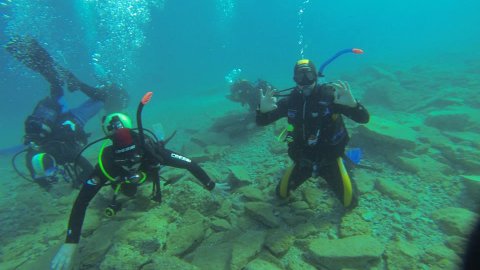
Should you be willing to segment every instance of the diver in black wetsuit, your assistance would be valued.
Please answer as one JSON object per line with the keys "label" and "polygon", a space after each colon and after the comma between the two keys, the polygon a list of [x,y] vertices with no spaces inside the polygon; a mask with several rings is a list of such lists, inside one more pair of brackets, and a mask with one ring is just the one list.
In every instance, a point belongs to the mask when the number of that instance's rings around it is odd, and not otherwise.
{"label": "diver in black wetsuit", "polygon": [[287,170],[277,187],[277,194],[282,198],[288,197],[290,191],[294,190],[311,177],[321,176],[326,180],[345,207],[351,209],[357,205],[357,194],[354,182],[350,179],[342,161],[349,138],[348,133],[343,121],[342,114],[359,123],[368,123],[369,115],[366,109],[357,101],[353,97],[347,83],[343,82],[324,84],[318,84],[316,68],[312,62],[306,59],[302,59],[297,62],[294,68],[294,80],[297,85],[288,97],[280,100],[277,104],[272,90],[262,96],[256,119],[257,125],[266,125],[284,117],[288,117],[288,126],[285,133],[285,139],[288,143],[288,154],[295,164]]}
{"label": "diver in black wetsuit", "polygon": [[202,168],[188,158],[165,148],[164,143],[153,138],[140,133],[141,128],[139,124],[139,131],[132,130],[131,120],[125,115],[120,113],[115,113],[107,116],[103,121],[104,130],[112,142],[111,146],[104,147],[100,152],[98,162],[93,172],[84,183],[71,211],[68,227],[66,240],[52,262],[52,269],[67,269],[79,241],[82,226],[88,204],[103,186],[111,185],[115,192],[111,205],[106,210],[107,215],[112,216],[120,209],[115,196],[119,191],[128,196],[132,196],[136,193],[138,186],[149,180],[153,183],[152,199],[161,203],[161,197],[159,171],[161,165],[169,166],[186,169],[196,177],[204,186],[208,190],[214,190],[224,192],[230,188],[226,183],[214,183]]}
{"label": "diver in black wetsuit", "polygon": [[[25,120],[25,129],[24,144],[28,147],[21,152],[26,152],[26,166],[34,182],[47,189],[51,188],[51,184],[57,181],[59,175],[77,187],[80,183],[74,175],[80,175],[80,179],[90,173],[94,169],[87,159],[81,156],[77,160],[77,167],[79,171],[75,172],[73,164],[77,155],[87,142],[88,135],[83,128],[88,121],[103,108],[107,110],[120,110],[127,106],[128,96],[124,90],[114,86],[95,88],[80,81],[69,71],[55,62],[49,54],[36,40],[31,37],[15,36],[5,46],[8,52],[18,60],[34,71],[42,75],[50,84],[50,95],[37,103],[33,113]],[[76,108],[69,109],[64,99],[64,84],[71,91],[80,90],[91,98]]]}

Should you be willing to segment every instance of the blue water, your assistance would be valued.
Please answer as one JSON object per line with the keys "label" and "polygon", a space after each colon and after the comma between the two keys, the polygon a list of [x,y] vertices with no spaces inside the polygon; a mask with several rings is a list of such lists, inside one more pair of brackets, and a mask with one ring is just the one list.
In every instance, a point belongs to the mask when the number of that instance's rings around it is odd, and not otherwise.
{"label": "blue water", "polygon": [[[443,65],[461,69],[463,61],[480,58],[476,48],[480,46],[480,17],[476,14],[480,7],[478,1],[394,1],[271,1],[212,1],[168,1],[140,0],[131,5],[128,1],[93,1],[79,0],[71,1],[51,0],[42,2],[23,0],[0,0],[0,43],[4,44],[14,34],[31,35],[37,38],[59,63],[70,69],[83,80],[93,85],[97,82],[95,78],[95,63],[103,66],[114,79],[124,84],[135,98],[148,89],[161,93],[162,97],[189,97],[191,93],[225,94],[228,90],[223,77],[233,68],[242,68],[244,78],[265,78],[280,88],[291,86],[291,71],[294,62],[303,56],[320,63],[341,48],[358,47],[365,50],[365,55],[343,57],[328,67],[327,75],[336,78],[345,73],[354,74],[359,68],[380,62],[395,66],[429,63],[434,67]],[[20,141],[23,120],[38,100],[47,94],[47,85],[43,79],[25,68],[4,51],[0,49],[0,99],[7,102],[0,108],[2,116],[0,126],[4,133],[4,140],[0,146],[10,146]]]}

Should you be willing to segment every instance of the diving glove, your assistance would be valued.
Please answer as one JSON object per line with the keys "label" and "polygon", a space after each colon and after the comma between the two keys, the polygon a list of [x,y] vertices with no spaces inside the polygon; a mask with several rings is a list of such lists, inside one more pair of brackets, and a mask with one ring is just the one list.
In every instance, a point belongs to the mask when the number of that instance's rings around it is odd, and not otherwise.
{"label": "diving glove", "polygon": [[270,88],[269,87],[266,91],[266,92],[264,95],[262,89],[259,89],[260,95],[261,96],[260,103],[260,108],[259,108],[261,113],[264,113],[272,111],[277,108],[276,99],[273,95],[274,94],[274,90]]}
{"label": "diving glove", "polygon": [[73,257],[77,248],[77,244],[75,243],[64,243],[62,245],[57,253],[51,263],[51,269],[54,270],[66,270],[70,269]]}
{"label": "diving glove", "polygon": [[338,80],[337,82],[333,83],[332,84],[332,85],[335,89],[334,99],[334,103],[341,105],[344,105],[352,108],[357,106],[357,102],[352,95],[350,87],[348,83],[343,81]]}

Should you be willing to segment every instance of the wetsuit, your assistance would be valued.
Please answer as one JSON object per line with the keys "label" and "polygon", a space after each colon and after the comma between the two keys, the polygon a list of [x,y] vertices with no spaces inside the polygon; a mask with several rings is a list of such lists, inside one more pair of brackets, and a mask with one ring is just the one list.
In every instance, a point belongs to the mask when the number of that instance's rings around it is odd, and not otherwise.
{"label": "wetsuit", "polygon": [[[359,103],[353,108],[333,103],[335,90],[330,84],[316,85],[310,96],[306,97],[298,89],[294,89],[290,95],[277,103],[278,107],[274,110],[263,114],[258,109],[256,121],[258,125],[266,125],[287,116],[289,127],[286,139],[288,143],[288,153],[294,164],[292,171],[288,177],[287,196],[290,191],[295,189],[312,176],[320,176],[326,180],[341,201],[345,203],[344,182],[338,162],[338,158],[344,155],[345,148],[349,140],[349,136],[342,117],[344,115],[359,123],[368,123],[369,115],[366,109]],[[353,191],[346,207],[354,207],[357,202],[357,194],[355,186],[352,180]]]}
{"label": "wetsuit", "polygon": [[[139,170],[145,173],[147,177],[146,181],[151,181],[155,183],[159,183],[159,173],[160,165],[164,165],[173,167],[186,169],[199,180],[204,185],[207,190],[211,190],[215,188],[215,184],[200,166],[188,158],[167,149],[161,143],[156,144],[149,140],[146,144],[147,151],[144,152]],[[89,203],[103,186],[110,183],[110,181],[98,163],[93,172],[83,185],[71,211],[67,232],[66,243],[79,243],[81,230],[87,207]],[[114,162],[114,155],[112,145],[104,149],[101,159],[104,170],[111,178],[122,179],[128,172]],[[122,193],[128,196],[133,196],[136,192],[138,185],[121,183],[121,189]],[[155,200],[161,202],[160,190],[158,188]],[[113,183],[112,187],[117,187]]]}

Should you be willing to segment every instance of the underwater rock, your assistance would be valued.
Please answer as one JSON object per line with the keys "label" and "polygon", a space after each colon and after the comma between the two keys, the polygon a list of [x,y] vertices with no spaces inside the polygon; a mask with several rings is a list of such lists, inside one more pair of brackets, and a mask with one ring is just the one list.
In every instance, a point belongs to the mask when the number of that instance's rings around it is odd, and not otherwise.
{"label": "underwater rock", "polygon": [[378,265],[384,252],[384,246],[377,240],[369,235],[360,235],[346,238],[330,240],[331,239],[317,238],[310,242],[306,256],[310,260],[316,265],[324,265],[331,269],[353,268],[356,269],[369,269],[369,267]]}
{"label": "underwater rock", "polygon": [[218,232],[221,231],[227,231],[231,229],[232,227],[230,223],[226,220],[224,219],[220,219],[216,218],[212,220],[210,225],[212,229]]}
{"label": "underwater rock", "polygon": [[241,186],[250,184],[253,182],[252,181],[249,175],[247,168],[246,168],[242,166],[228,166],[229,171],[230,169],[230,174],[228,179],[237,186]]}
{"label": "underwater rock", "polygon": [[308,205],[312,208],[318,207],[323,196],[323,191],[315,187],[313,188],[306,188],[302,190],[302,192],[303,198]]}
{"label": "underwater rock", "polygon": [[378,66],[370,66],[368,67],[361,71],[363,72],[365,76],[369,76],[375,79],[376,80],[385,79],[383,80],[394,81],[398,81],[398,79],[396,75],[390,71],[386,69],[382,68]]}
{"label": "underwater rock", "polygon": [[171,189],[168,189],[169,193],[164,192],[164,198],[168,205],[176,211],[182,213],[190,209],[194,209],[205,215],[211,212],[216,210],[218,206],[212,199],[210,192],[206,190],[199,184],[192,181],[197,181],[190,175],[188,175],[188,180],[186,179],[178,182],[173,185]]}
{"label": "underwater rock", "polygon": [[372,115],[370,121],[367,125],[361,125],[357,127],[358,135],[359,135],[369,140],[378,147],[383,148],[383,152],[389,152],[389,149],[395,150],[414,149],[417,145],[417,136],[414,130],[404,125],[396,123],[392,121]]}
{"label": "underwater rock", "polygon": [[82,260],[82,267],[79,269],[139,269],[150,261],[150,258],[147,256],[142,256],[139,251],[134,247],[127,244],[119,243],[115,243],[112,247],[108,252],[99,266],[92,264],[85,264],[85,261]]}
{"label": "underwater rock", "polygon": [[416,205],[417,203],[416,198],[413,193],[406,189],[402,186],[389,180],[385,179],[379,179],[376,183],[376,189],[383,194],[395,200],[399,200],[403,202],[409,203],[411,205]]}
{"label": "underwater rock", "polygon": [[219,159],[225,155],[226,151],[229,147],[230,146],[221,146],[213,144],[214,145],[207,145],[209,146],[205,147],[205,151],[211,158],[213,160]]}
{"label": "underwater rock", "polygon": [[357,186],[358,190],[360,194],[366,194],[371,192],[375,190],[375,186],[376,178],[369,170],[355,170],[354,173],[353,177]]}
{"label": "underwater rock", "polygon": [[103,260],[105,261],[104,257],[114,251],[110,248],[115,244],[115,239],[119,229],[122,227],[122,222],[112,220],[108,222],[97,228],[91,236],[83,240],[82,244],[84,248],[80,252],[80,262],[83,267],[93,267],[98,265]]}
{"label": "underwater rock", "polygon": [[280,220],[275,216],[273,212],[273,208],[271,204],[260,202],[247,202],[249,203],[245,203],[245,211],[247,215],[256,220],[269,227],[278,227],[280,223]]}
{"label": "underwater rock", "polygon": [[281,229],[275,229],[277,230],[273,230],[269,231],[265,242],[265,245],[271,253],[277,257],[281,257],[285,255],[293,244],[295,240],[295,237],[288,231]]}
{"label": "underwater rock", "polygon": [[199,145],[199,144],[192,141],[188,141],[182,145],[181,152],[181,153],[187,155],[185,156],[190,156],[195,154],[198,153],[203,153],[204,151],[204,146]]}
{"label": "underwater rock", "polygon": [[423,256],[421,256],[420,261],[424,263],[429,266],[429,269],[455,269],[459,264],[461,260],[455,253],[455,252],[448,248],[442,244],[432,245],[427,247]]}
{"label": "underwater rock", "polygon": [[230,138],[228,133],[224,132],[223,132],[202,131],[202,132],[195,134],[196,135],[191,137],[192,141],[198,144],[203,147],[206,147],[210,145],[231,145],[234,141]]}
{"label": "underwater rock", "polygon": [[167,254],[173,255],[182,256],[189,252],[202,242],[205,236],[206,232],[206,225],[202,222],[198,222],[198,223],[185,226],[178,228],[168,234],[166,245],[166,250]]}
{"label": "underwater rock", "polygon": [[311,222],[307,221],[308,222],[298,224],[294,229],[293,231],[296,238],[301,239],[306,238],[313,235],[318,233],[319,229],[316,225]]}
{"label": "underwater rock", "polygon": [[140,269],[145,270],[170,269],[181,270],[199,270],[201,269],[180,259],[174,256],[170,256],[165,254],[162,254],[157,256],[152,257],[151,261]]}
{"label": "underwater rock", "polygon": [[229,200],[223,200],[219,208],[215,213],[215,216],[221,218],[227,219],[230,220],[230,216],[232,213],[232,202]]}
{"label": "underwater rock", "polygon": [[418,258],[422,255],[422,251],[415,245],[403,240],[395,240],[387,245],[385,253],[385,258],[388,269],[409,270],[414,269],[418,269]]}
{"label": "underwater rock", "polygon": [[242,194],[247,201],[265,201],[266,195],[260,190],[256,187],[252,186],[246,186],[237,190],[238,193]]}
{"label": "underwater rock", "polygon": [[222,243],[213,244],[199,246],[192,254],[193,258],[191,261],[191,263],[200,269],[229,269],[229,265],[231,256],[231,244],[227,242]]}
{"label": "underwater rock", "polygon": [[171,167],[166,167],[160,171],[161,176],[171,183],[174,183],[184,176],[185,176],[186,173],[185,170],[183,170]]}
{"label": "underwater rock", "polygon": [[297,224],[306,222],[306,221],[316,214],[314,211],[309,209],[308,210],[304,210],[301,212],[294,211],[293,208],[289,207],[285,207],[279,212],[279,216],[283,222],[284,223],[290,226],[294,226]]}
{"label": "underwater rock", "polygon": [[255,259],[247,264],[242,270],[283,270],[283,269],[272,263],[261,259]]}
{"label": "underwater rock", "polygon": [[432,214],[432,218],[438,225],[444,233],[450,236],[456,235],[462,237],[468,237],[478,216],[477,214],[466,209],[462,208],[452,207],[443,208],[436,211]]}
{"label": "underwater rock", "polygon": [[373,104],[381,106],[390,109],[399,109],[398,106],[403,105],[398,102],[399,97],[398,93],[402,93],[405,92],[402,86],[397,81],[386,79],[379,79],[368,83],[362,96],[362,104]]}
{"label": "underwater rock", "polygon": [[311,265],[299,258],[298,259],[290,260],[287,265],[287,269],[290,270],[317,270],[320,268],[317,268]]}
{"label": "underwater rock", "polygon": [[248,262],[255,258],[256,255],[260,253],[264,244],[264,240],[266,236],[266,231],[248,231],[243,234],[238,236],[234,241],[232,247],[231,262],[230,269],[234,270],[238,270],[243,269]]}
{"label": "underwater rock", "polygon": [[189,209],[183,214],[182,219],[182,223],[183,225],[187,225],[194,224],[203,223],[207,220],[205,216],[204,216],[198,211],[194,209]]}
{"label": "underwater rock", "polygon": [[393,159],[394,161],[395,166],[404,171],[415,174],[419,172],[421,168],[419,167],[422,166],[422,163],[418,157],[407,157],[398,155]]}
{"label": "underwater rock", "polygon": [[340,236],[343,238],[349,237],[357,235],[370,235],[372,232],[372,228],[370,222],[367,221],[361,216],[356,212],[349,212],[343,216],[341,222],[339,232]]}
{"label": "underwater rock", "polygon": [[440,130],[445,131],[465,131],[470,129],[473,124],[470,118],[471,116],[465,111],[434,111],[429,113],[425,119],[424,123],[429,126],[434,127]]}

